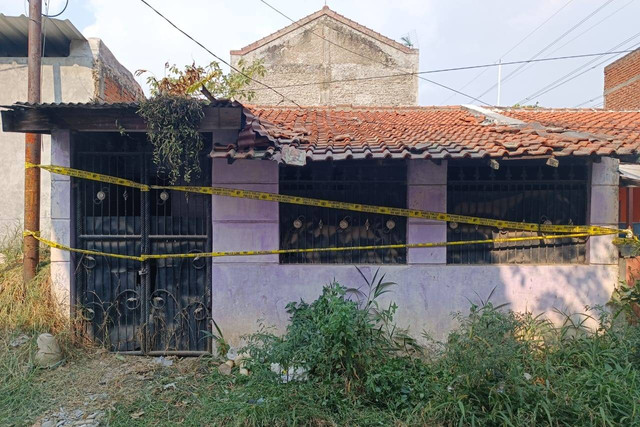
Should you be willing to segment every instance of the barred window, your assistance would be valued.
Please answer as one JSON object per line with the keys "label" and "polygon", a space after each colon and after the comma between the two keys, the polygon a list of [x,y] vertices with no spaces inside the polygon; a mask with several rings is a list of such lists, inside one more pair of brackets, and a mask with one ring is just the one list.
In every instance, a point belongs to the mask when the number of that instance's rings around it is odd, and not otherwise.
{"label": "barred window", "polygon": [[[499,170],[492,169],[485,164],[475,164],[450,162],[448,168],[447,210],[451,213],[522,222],[584,225],[587,219],[588,168],[585,163],[572,163],[563,159],[558,167],[550,167],[541,162],[501,162]],[[586,240],[582,238],[565,238],[477,245],[447,246],[447,264],[520,264],[528,263],[539,264],[586,263]],[[447,240],[452,241],[533,236],[540,235],[535,232],[500,230],[490,227],[451,223],[447,224]]]}
{"label": "barred window", "polygon": [[[279,184],[281,194],[347,202],[404,208],[407,204],[407,172],[406,163],[402,161],[330,161],[311,163],[303,167],[281,166]],[[374,214],[280,203],[280,249],[296,249],[398,244],[406,243],[406,218]],[[406,249],[396,249],[358,250],[281,254],[279,262],[287,264],[304,264],[308,263],[323,264],[400,264],[406,262]]]}

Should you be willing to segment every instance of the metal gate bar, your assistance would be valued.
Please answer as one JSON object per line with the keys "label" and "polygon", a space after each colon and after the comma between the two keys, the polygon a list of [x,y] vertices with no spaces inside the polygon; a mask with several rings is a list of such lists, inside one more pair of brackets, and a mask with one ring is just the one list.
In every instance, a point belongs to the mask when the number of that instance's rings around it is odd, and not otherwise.
{"label": "metal gate bar", "polygon": [[[92,338],[106,345],[113,351],[134,354],[182,354],[189,355],[211,351],[210,338],[203,332],[209,329],[210,319],[211,259],[200,258],[178,262],[163,260],[148,260],[141,264],[134,261],[82,255],[76,257],[75,289],[77,310],[84,318],[84,331]],[[76,228],[76,244],[82,248],[131,255],[180,252],[207,252],[211,250],[211,196],[157,190],[145,192],[112,184],[105,184],[72,178]],[[151,148],[144,135],[128,135],[94,133],[74,135],[72,165],[95,172],[120,176],[147,184],[166,185],[166,180],[151,161]],[[205,155],[210,151],[205,147],[202,160],[203,171],[196,185],[210,185],[210,160]]]}

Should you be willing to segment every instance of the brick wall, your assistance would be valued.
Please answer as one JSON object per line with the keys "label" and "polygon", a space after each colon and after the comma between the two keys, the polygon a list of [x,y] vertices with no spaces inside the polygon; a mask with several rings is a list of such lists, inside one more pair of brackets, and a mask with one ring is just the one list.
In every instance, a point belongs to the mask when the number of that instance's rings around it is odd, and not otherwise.
{"label": "brick wall", "polygon": [[115,79],[109,76],[105,76],[104,81],[104,102],[133,102],[137,100],[138,94],[131,91],[121,84]]}
{"label": "brick wall", "polygon": [[638,49],[605,67],[605,84],[604,89],[605,109],[620,110],[625,110],[640,109],[640,49]]}

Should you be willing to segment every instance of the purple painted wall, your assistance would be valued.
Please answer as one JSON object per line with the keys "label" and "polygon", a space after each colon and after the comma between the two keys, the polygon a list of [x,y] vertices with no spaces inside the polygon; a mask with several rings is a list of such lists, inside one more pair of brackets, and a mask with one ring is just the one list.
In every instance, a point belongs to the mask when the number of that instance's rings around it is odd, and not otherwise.
{"label": "purple painted wall", "polygon": [[[581,313],[586,305],[606,304],[618,279],[618,265],[617,252],[609,237],[591,237],[589,245],[589,263],[584,265],[530,265],[446,266],[446,248],[409,249],[407,265],[398,266],[380,266],[380,270],[399,285],[387,298],[399,304],[398,323],[418,338],[423,330],[437,338],[442,338],[454,325],[451,314],[457,311],[468,311],[470,301],[486,298],[495,287],[493,302],[508,303],[512,309],[519,311],[545,312],[553,318],[553,308]],[[344,285],[357,286],[364,282],[352,265],[279,265],[277,255],[261,256],[214,258],[213,271],[212,314],[228,339],[236,345],[242,335],[255,331],[259,319],[282,330],[288,321],[284,307],[288,302],[303,299],[310,301],[318,296],[323,286],[335,279]],[[213,197],[213,251],[275,249],[279,247],[278,207],[277,203],[219,197]],[[409,161],[408,182],[408,203],[411,208],[439,211],[446,211],[446,161],[439,165],[427,160]],[[276,192],[278,188],[278,166],[274,161],[242,160],[229,164],[223,160],[213,160],[213,183],[217,186]],[[615,226],[618,220],[618,161],[613,159],[604,159],[592,167],[592,186],[589,216],[592,224]],[[408,219],[408,242],[437,242],[446,240],[446,223]],[[379,266],[361,266],[370,277]]]}

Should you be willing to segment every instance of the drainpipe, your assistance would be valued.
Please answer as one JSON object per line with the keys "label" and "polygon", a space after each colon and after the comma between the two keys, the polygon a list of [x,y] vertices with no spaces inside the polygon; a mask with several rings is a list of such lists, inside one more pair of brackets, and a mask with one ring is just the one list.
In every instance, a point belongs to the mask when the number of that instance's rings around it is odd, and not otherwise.
{"label": "drainpipe", "polygon": [[[40,103],[41,73],[42,38],[41,31],[42,9],[42,0],[29,0],[28,46],[28,95],[27,99],[29,103]],[[24,229],[39,233],[40,227],[40,168],[27,168],[25,172],[24,215]],[[39,260],[39,250],[38,241],[32,236],[24,236],[23,279],[26,284],[36,276],[36,270]],[[25,134],[25,161],[34,164],[40,164],[41,158],[41,134]]]}

